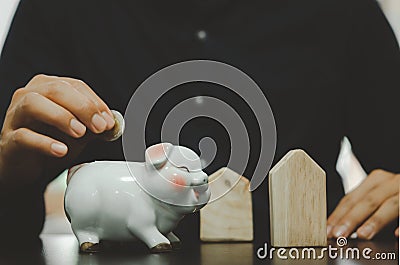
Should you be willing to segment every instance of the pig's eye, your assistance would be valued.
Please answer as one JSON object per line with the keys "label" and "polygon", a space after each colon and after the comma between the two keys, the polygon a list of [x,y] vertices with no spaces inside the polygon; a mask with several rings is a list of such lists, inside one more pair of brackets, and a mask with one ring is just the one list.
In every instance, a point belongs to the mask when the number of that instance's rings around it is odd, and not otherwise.
{"label": "pig's eye", "polygon": [[178,168],[186,170],[188,173],[189,171],[189,169],[188,168],[184,166],[182,166],[178,167]]}

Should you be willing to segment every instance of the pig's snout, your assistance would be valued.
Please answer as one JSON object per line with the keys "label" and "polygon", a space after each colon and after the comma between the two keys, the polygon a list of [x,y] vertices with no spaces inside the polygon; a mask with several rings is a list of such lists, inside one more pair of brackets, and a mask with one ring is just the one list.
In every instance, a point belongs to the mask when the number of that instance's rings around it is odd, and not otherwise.
{"label": "pig's snout", "polygon": [[193,187],[194,191],[198,193],[199,194],[201,194],[207,191],[208,189],[208,184],[206,184],[202,185]]}
{"label": "pig's snout", "polygon": [[208,184],[208,174],[207,176],[204,172],[203,174],[200,174],[196,176],[195,175],[191,182],[191,186],[199,186],[203,185]]}
{"label": "pig's snout", "polygon": [[196,193],[201,194],[207,191],[208,187],[208,178],[207,174],[203,173],[201,174],[199,174],[192,179],[191,185],[195,191]]}

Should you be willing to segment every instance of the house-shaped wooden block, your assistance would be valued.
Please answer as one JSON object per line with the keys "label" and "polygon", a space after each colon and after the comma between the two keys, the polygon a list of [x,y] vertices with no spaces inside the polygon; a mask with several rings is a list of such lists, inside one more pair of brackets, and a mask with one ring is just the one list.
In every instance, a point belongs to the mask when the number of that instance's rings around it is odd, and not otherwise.
{"label": "house-shaped wooden block", "polygon": [[271,230],[271,244],[276,247],[326,246],[327,242],[326,225],[326,176],[324,170],[302,150],[291,150],[271,169],[269,176],[270,222]]}
{"label": "house-shaped wooden block", "polygon": [[222,168],[209,177],[211,196],[210,203],[200,210],[200,240],[208,242],[218,242],[253,241],[253,236],[252,198],[249,189],[250,184],[249,180],[228,168]]}

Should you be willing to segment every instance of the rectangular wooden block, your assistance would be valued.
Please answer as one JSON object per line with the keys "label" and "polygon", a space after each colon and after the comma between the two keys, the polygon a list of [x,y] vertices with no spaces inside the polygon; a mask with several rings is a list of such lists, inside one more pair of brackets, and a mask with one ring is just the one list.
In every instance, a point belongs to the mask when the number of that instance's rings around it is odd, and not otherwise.
{"label": "rectangular wooden block", "polygon": [[324,170],[302,150],[291,150],[271,169],[269,176],[270,220],[271,230],[271,244],[276,247],[317,246],[324,246],[327,244],[326,225],[326,178]]}
{"label": "rectangular wooden block", "polygon": [[[228,168],[222,168],[209,177],[211,196],[210,203],[200,210],[200,239],[207,242],[242,241],[253,241],[253,227],[252,204],[251,192],[249,190],[250,181]],[[230,191],[220,198],[218,197],[228,191]]]}

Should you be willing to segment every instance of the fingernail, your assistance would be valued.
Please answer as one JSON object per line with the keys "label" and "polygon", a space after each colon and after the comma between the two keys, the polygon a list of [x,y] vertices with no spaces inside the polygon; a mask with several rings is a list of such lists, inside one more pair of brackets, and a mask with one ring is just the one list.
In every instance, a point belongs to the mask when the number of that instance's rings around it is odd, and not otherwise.
{"label": "fingernail", "polygon": [[331,230],[332,232],[332,228],[334,228],[330,225],[327,225],[327,234],[329,237]]}
{"label": "fingernail", "polygon": [[71,118],[70,125],[71,129],[79,136],[84,135],[86,131],[86,127],[80,122],[77,120],[73,118],[72,120]]}
{"label": "fingernail", "polygon": [[93,115],[92,119],[92,123],[95,128],[98,132],[100,132],[104,131],[107,125],[106,121],[97,113]]}
{"label": "fingernail", "polygon": [[336,238],[342,236],[346,233],[347,229],[347,226],[343,225],[336,227],[333,232],[333,233]]}
{"label": "fingernail", "polygon": [[357,232],[353,232],[350,236],[351,239],[357,239],[358,237],[358,236]]}
{"label": "fingernail", "polygon": [[56,154],[59,155],[63,155],[67,153],[68,149],[66,145],[58,143],[52,143],[51,146],[52,151]]}
{"label": "fingernail", "polygon": [[112,128],[114,127],[115,123],[114,117],[110,116],[110,114],[108,114],[105,110],[104,112],[103,110],[102,115],[107,124],[107,127],[111,129]]}
{"label": "fingernail", "polygon": [[360,235],[364,238],[369,239],[373,237],[374,231],[373,226],[368,224],[363,226],[358,229],[358,235]]}

